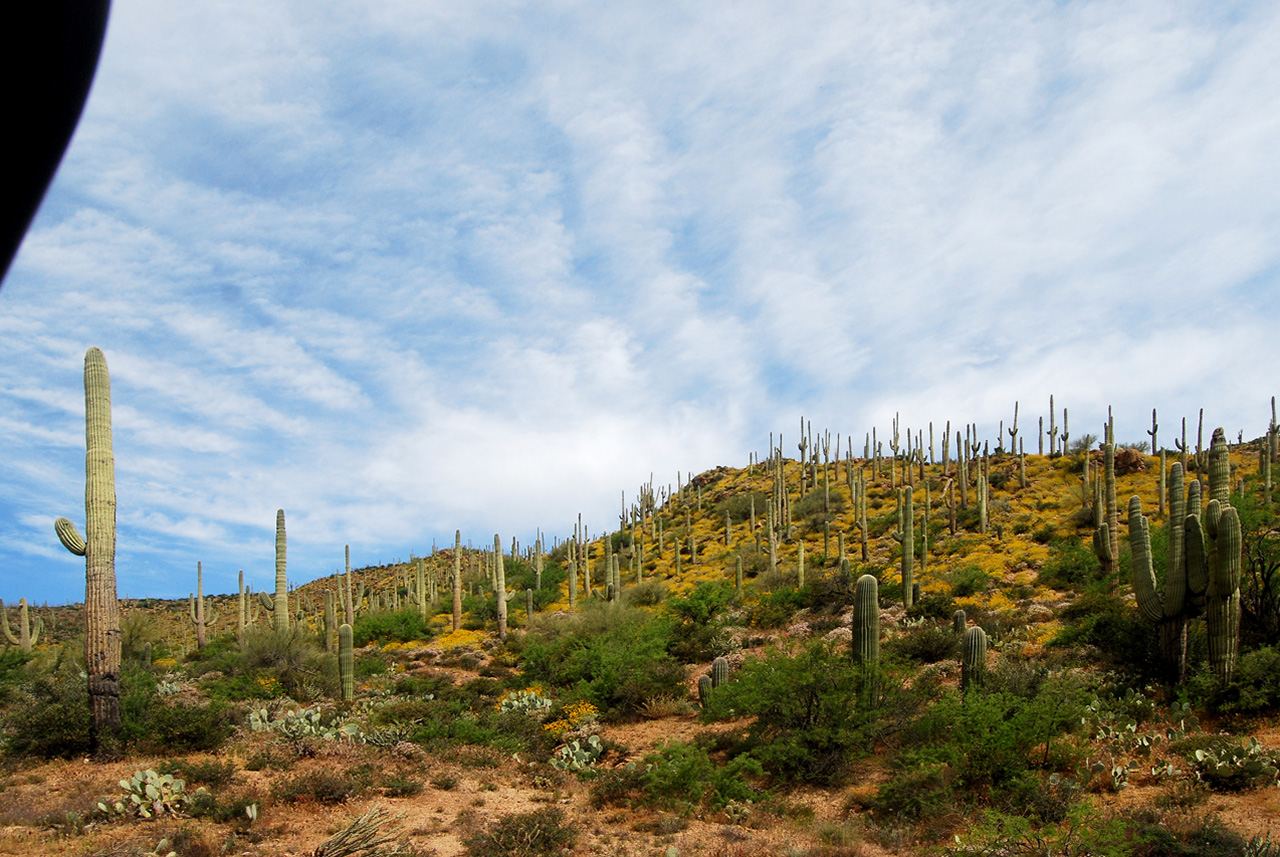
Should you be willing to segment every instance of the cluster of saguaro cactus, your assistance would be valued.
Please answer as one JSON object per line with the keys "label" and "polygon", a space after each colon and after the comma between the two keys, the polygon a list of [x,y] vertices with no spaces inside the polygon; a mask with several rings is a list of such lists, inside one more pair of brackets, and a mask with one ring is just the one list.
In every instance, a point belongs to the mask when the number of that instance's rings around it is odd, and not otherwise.
{"label": "cluster of saguaro cactus", "polygon": [[3,601],[0,599],[0,628],[9,644],[18,647],[24,652],[29,653],[37,643],[43,628],[43,622],[42,618],[36,618],[33,625],[30,619],[27,598],[19,598],[18,632],[16,636],[10,628],[8,616]]}
{"label": "cluster of saguaro cactus", "polygon": [[1162,655],[1169,680],[1181,680],[1185,675],[1186,620],[1203,604],[1208,635],[1210,662],[1215,674],[1225,682],[1233,671],[1238,650],[1240,610],[1239,586],[1242,558],[1241,526],[1238,514],[1229,503],[1229,452],[1222,428],[1214,430],[1206,461],[1209,477],[1209,503],[1201,515],[1199,481],[1191,481],[1185,502],[1182,497],[1183,468],[1179,462],[1172,465],[1169,480],[1170,552],[1164,592],[1157,591],[1150,545],[1149,524],[1137,495],[1131,498],[1129,506],[1130,541],[1133,557],[1133,584],[1139,609],[1146,618],[1160,624]]}
{"label": "cluster of saguaro cactus", "polygon": [[1240,616],[1240,584],[1243,544],[1241,523],[1237,512],[1229,503],[1230,487],[1229,456],[1225,434],[1220,427],[1213,432],[1207,456],[1209,479],[1209,500],[1204,516],[1202,532],[1200,522],[1187,518],[1188,547],[1187,563],[1198,567],[1207,579],[1205,617],[1208,636],[1210,664],[1216,676],[1226,682],[1233,673],[1238,653]]}
{"label": "cluster of saguaro cactus", "polygon": [[110,384],[106,361],[100,349],[93,347],[85,355],[84,381],[86,410],[86,450],[85,537],[81,538],[73,523],[67,517],[55,520],[55,531],[63,545],[74,554],[84,556],[86,563],[86,623],[85,662],[92,713],[92,739],[98,754],[114,754],[121,724],[120,701],[121,640],[115,569],[116,523],[116,502],[112,441]]}
{"label": "cluster of saguaro cactus", "polygon": [[276,572],[274,596],[270,596],[265,592],[259,592],[260,601],[264,609],[272,614],[274,628],[279,632],[288,632],[290,623],[287,578],[287,541],[284,509],[278,509],[276,517],[275,559]]}

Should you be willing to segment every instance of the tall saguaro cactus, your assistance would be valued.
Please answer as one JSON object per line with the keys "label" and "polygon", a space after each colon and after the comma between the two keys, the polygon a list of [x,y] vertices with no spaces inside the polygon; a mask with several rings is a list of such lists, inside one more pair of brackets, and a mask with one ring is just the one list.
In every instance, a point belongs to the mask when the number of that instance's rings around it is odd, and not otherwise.
{"label": "tall saguaro cactus", "polygon": [[494,588],[496,600],[498,631],[500,640],[505,643],[507,638],[507,623],[508,618],[505,575],[502,547],[499,535],[495,533],[494,542]]}
{"label": "tall saguaro cactus", "polygon": [[84,556],[86,563],[86,622],[85,661],[92,714],[92,741],[99,756],[111,756],[117,751],[117,741],[121,725],[120,710],[121,635],[115,573],[116,507],[111,421],[110,381],[105,357],[99,348],[93,347],[85,355],[84,381],[86,410],[86,444],[85,537],[81,538],[73,523],[67,517],[55,520],[55,530],[62,544],[73,554]]}
{"label": "tall saguaro cactus", "polygon": [[460,530],[455,530],[455,543],[453,555],[452,604],[452,630],[456,631],[461,628],[462,602],[461,548]]}
{"label": "tall saguaro cactus", "polygon": [[354,668],[353,629],[350,624],[344,623],[338,627],[338,656],[341,696],[343,702],[351,702],[354,698]]}
{"label": "tall saguaro cactus", "polygon": [[283,509],[277,509],[276,521],[275,556],[276,573],[274,598],[263,591],[259,593],[261,604],[273,617],[273,627],[280,632],[287,632],[289,628],[289,603],[287,583],[287,541],[285,525],[285,514]]}
{"label": "tall saguaro cactus", "polygon": [[902,545],[902,551],[900,568],[902,583],[904,607],[910,609],[913,605],[912,585],[914,581],[914,518],[912,488],[909,484],[899,491],[898,520],[898,529],[893,537]]}
{"label": "tall saguaro cactus", "polygon": [[197,563],[197,589],[195,593],[189,595],[189,617],[196,630],[197,642],[197,648],[202,649],[207,643],[207,628],[217,623],[219,614],[209,617],[203,594],[202,562]]}
{"label": "tall saguaro cactus", "polygon": [[879,636],[880,631],[877,578],[869,574],[864,574],[856,581],[854,608],[852,619],[852,652],[855,662],[864,669],[860,691],[863,704],[869,706],[874,705],[878,697]]}

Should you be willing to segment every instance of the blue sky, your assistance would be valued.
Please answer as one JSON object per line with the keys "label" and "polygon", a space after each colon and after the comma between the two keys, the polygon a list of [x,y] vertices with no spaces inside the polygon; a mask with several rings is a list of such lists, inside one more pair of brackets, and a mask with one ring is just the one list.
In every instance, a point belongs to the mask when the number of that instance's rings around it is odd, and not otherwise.
{"label": "blue sky", "polygon": [[131,2],[115,2],[98,75],[75,139],[0,294],[0,597],[55,602],[83,599],[83,563],[60,548],[51,521],[61,514],[83,523],[83,352],[103,348],[113,380],[121,595],[185,597],[203,560],[207,592],[233,591],[239,568],[257,589],[272,585],[274,510],[288,514],[291,577],[300,583],[338,568],[347,542],[356,566],[392,560],[453,540],[569,533],[579,511],[594,533],[616,520],[620,492],[721,464],[740,465],[780,430],[792,455],[799,417],[860,442],[872,426],[976,423],[991,437],[1019,400],[1022,436],[1031,438],[1051,395],[1071,412],[1072,433],[1097,432],[1112,404],[1120,440],[1145,440],[1153,406],[1169,439],[1183,415],[1256,438],[1270,419],[1280,298],[1280,9],[1275,4],[1048,2],[729,3]]}

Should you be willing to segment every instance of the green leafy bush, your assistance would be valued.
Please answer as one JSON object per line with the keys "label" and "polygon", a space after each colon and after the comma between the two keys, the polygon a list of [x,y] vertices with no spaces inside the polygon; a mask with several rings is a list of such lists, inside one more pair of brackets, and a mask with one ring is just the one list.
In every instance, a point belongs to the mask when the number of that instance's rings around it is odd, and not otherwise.
{"label": "green leafy bush", "polygon": [[1068,537],[1054,540],[1050,543],[1048,559],[1038,572],[1038,580],[1040,584],[1060,589],[1080,587],[1089,581],[1097,579],[1100,573],[1100,563],[1092,549],[1080,538]]}
{"label": "green leafy bush", "polygon": [[843,781],[856,754],[868,750],[871,737],[875,733],[876,711],[857,704],[865,676],[862,668],[852,662],[847,650],[840,651],[826,640],[815,639],[800,647],[774,648],[762,657],[746,661],[734,679],[712,692],[701,714],[706,721],[754,716],[748,735],[749,752],[769,773],[780,778],[822,784],[834,784]]}
{"label": "green leafy bush", "polygon": [[633,717],[649,699],[684,692],[684,669],[667,653],[671,638],[670,621],[637,609],[614,605],[591,604],[578,615],[542,624],[527,635],[523,654],[525,678],[572,692],[596,705],[605,717]]}
{"label": "green leafy bush", "polygon": [[281,802],[295,802],[301,800],[312,800],[323,803],[339,803],[359,795],[368,787],[367,779],[351,772],[340,772],[322,768],[313,770],[276,781],[272,787],[271,792],[274,799]]}
{"label": "green leafy bush", "polygon": [[761,796],[751,785],[746,777],[761,777],[765,773],[759,762],[748,756],[738,756],[721,765],[712,760],[706,749],[698,745],[672,741],[646,756],[640,764],[614,769],[597,778],[592,791],[593,802],[599,805],[609,803],[651,806],[674,811],[704,808],[717,810],[734,801],[743,802],[759,800]]}
{"label": "green leafy bush", "polygon": [[6,741],[5,750],[12,756],[46,759],[73,757],[91,752],[91,717],[86,680],[73,669],[63,668],[52,673],[38,676],[21,690],[19,698],[11,707],[5,720]]}
{"label": "green leafy bush", "polygon": [[959,650],[960,638],[951,627],[925,626],[912,629],[885,642],[883,649],[885,656],[906,658],[920,664],[934,663],[944,659],[956,657]]}
{"label": "green leafy bush", "polygon": [[383,613],[367,613],[356,617],[352,630],[354,647],[363,647],[372,642],[386,643],[391,642],[406,642],[429,639],[432,635],[429,622],[416,608],[407,608],[395,612]]}
{"label": "green leafy bush", "polygon": [[730,652],[730,641],[724,632],[728,610],[735,597],[734,589],[722,582],[701,582],[686,596],[669,598],[664,606],[674,620],[668,652],[681,663],[707,662]]}
{"label": "green leafy bush", "polygon": [[195,703],[166,704],[157,702],[148,709],[143,718],[138,743],[140,748],[153,753],[211,752],[220,748],[233,730],[233,710],[223,703],[216,701],[207,704]]}

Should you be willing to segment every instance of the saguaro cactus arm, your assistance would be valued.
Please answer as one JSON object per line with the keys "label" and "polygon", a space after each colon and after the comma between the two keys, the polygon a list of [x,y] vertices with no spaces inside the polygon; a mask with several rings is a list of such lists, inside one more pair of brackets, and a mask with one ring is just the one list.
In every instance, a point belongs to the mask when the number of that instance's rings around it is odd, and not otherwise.
{"label": "saguaro cactus arm", "polygon": [[59,517],[54,521],[55,531],[60,541],[67,550],[76,556],[84,556],[86,551],[86,544],[84,538],[80,534],[71,520],[65,517]]}

